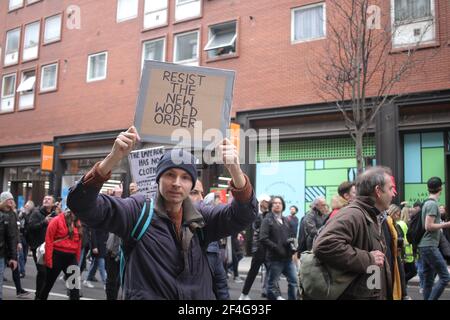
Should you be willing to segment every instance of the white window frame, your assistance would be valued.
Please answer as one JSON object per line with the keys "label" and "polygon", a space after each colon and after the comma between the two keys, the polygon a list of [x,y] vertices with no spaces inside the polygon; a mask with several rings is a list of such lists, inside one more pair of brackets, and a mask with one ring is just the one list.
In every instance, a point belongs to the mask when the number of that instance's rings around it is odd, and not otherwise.
{"label": "white window frame", "polygon": [[[18,28],[12,29],[7,31],[6,34],[5,54],[4,59],[4,66],[7,66],[17,64],[19,61],[20,48],[21,40],[21,29],[19,26]],[[14,31],[18,31],[18,46],[17,50],[11,53],[8,53],[8,34]],[[17,57],[12,61],[14,62],[7,63],[7,55],[17,54]]]}
{"label": "white window frame", "polygon": [[407,20],[399,22],[396,22],[395,17],[395,0],[391,0],[391,14],[392,46],[394,49],[403,48],[407,48],[413,46],[415,46],[417,42],[413,41],[407,43],[401,44],[395,44],[395,39],[396,35],[394,33],[398,30],[402,28],[414,28],[416,25],[418,29],[425,23],[430,22],[431,24],[432,39],[424,41],[418,45],[426,45],[432,43],[436,41],[436,5],[436,0],[430,0],[431,17],[420,18],[413,20]]}
{"label": "white window frame", "polygon": [[117,3],[116,18],[116,22],[119,23],[133,19],[137,18],[139,9],[139,0],[132,0],[135,1],[135,11],[132,15],[125,17],[119,18],[119,11],[120,5],[119,7],[119,2],[124,1],[128,1],[126,0],[117,0],[116,5]]}
{"label": "white window frame", "polygon": [[18,9],[18,8],[22,8],[24,4],[24,0],[20,0],[20,6],[19,4],[12,7],[11,6],[11,0],[9,0],[8,3],[8,11],[12,11]]}
{"label": "white window frame", "polygon": [[[0,105],[0,113],[4,113],[13,112],[15,108],[15,101],[17,82],[17,73],[13,73],[9,74],[6,74],[2,76],[2,82],[0,96],[1,94]],[[13,94],[5,96],[3,95],[4,91],[5,83],[5,79],[13,76],[14,78],[14,83]],[[12,99],[12,110],[3,110],[2,105],[3,105],[3,101],[8,99]]]}
{"label": "white window frame", "polygon": [[148,43],[160,41],[162,40],[163,42],[163,50],[162,55],[163,59],[162,62],[165,62],[166,60],[166,37],[162,37],[160,38],[159,38],[147,40],[142,43],[141,62],[141,73],[142,71],[144,66],[145,56],[145,45]]}
{"label": "white window frame", "polygon": [[[36,59],[39,57],[39,49],[40,41],[41,25],[40,20],[25,25],[24,30],[24,36],[23,41],[24,41],[23,45],[22,58],[23,61],[28,61]],[[25,42],[27,31],[27,27],[33,25],[38,25],[38,30],[37,34],[38,38],[37,39],[37,43],[32,46],[26,47],[26,43]],[[27,58],[26,55],[26,50],[30,51],[31,49],[36,50],[35,55],[32,56]]]}
{"label": "white window frame", "polygon": [[[152,10],[148,9],[149,5],[149,4],[153,0],[145,0],[144,3],[144,13],[143,26],[144,30],[149,29],[157,28],[168,24],[168,0],[165,0],[166,3],[164,7],[157,8]],[[150,17],[155,15],[160,12],[164,12],[165,16],[165,20],[157,24],[149,25],[146,24],[148,15]]]}
{"label": "white window frame", "polygon": [[[21,72],[21,81],[19,85],[17,87],[17,91],[19,94],[19,100],[18,109],[21,110],[25,110],[32,109],[35,107],[36,87],[36,81],[37,73],[36,69],[29,69],[31,70],[26,70]],[[19,91],[20,86],[26,81],[30,79],[32,77],[25,79],[27,80],[23,80],[25,73],[31,72],[34,71],[34,83],[32,87],[33,92],[25,94],[21,93],[24,91]],[[21,101],[23,96],[26,95],[31,95],[31,93],[33,97],[32,104],[30,105],[21,106]]]}
{"label": "white window frame", "polygon": [[[212,57],[209,57],[209,52],[207,51],[215,50],[221,48],[226,48],[234,45],[236,50],[237,44],[236,46],[237,38],[237,21],[230,21],[226,22],[209,26],[208,31],[209,29],[208,38],[209,40],[203,50],[208,52],[208,58],[214,59],[216,58],[234,55],[236,54],[236,51],[228,54],[216,55]],[[225,44],[212,46],[212,44],[214,41],[217,34],[216,32],[213,32],[213,29],[221,26],[232,25],[233,23],[235,28],[234,31],[234,35],[232,39],[232,40]]]}
{"label": "white window frame", "polygon": [[[202,4],[203,6],[202,0],[175,0],[175,21],[183,21],[192,19],[200,17],[202,14]],[[193,3],[197,3],[198,1],[199,5],[199,10],[198,14],[190,15],[192,16],[179,17],[179,12],[184,9],[182,9],[183,6],[187,6]]]}
{"label": "white window frame", "polygon": [[[181,64],[197,66],[200,64],[200,30],[193,30],[195,31],[190,31],[182,33],[176,34],[174,36],[174,46],[173,59],[174,63]],[[197,33],[197,59],[178,60],[177,59],[178,40],[177,42],[178,37],[183,36],[190,34],[194,34],[192,33]]]}
{"label": "white window frame", "polygon": [[27,0],[27,5],[30,5],[41,1],[43,0]]}
{"label": "white window frame", "polygon": [[[106,51],[88,55],[88,59],[87,70],[86,80],[88,83],[93,82],[99,81],[103,80],[107,78],[107,74],[108,56],[108,52]],[[91,58],[98,56],[100,55],[104,55],[106,56],[105,61],[105,75],[101,77],[95,78],[90,79],[89,77],[91,65]]]}
{"label": "white window frame", "polygon": [[[59,63],[57,62],[53,63],[44,65],[41,67],[40,78],[40,92],[46,92],[53,91],[57,90],[58,84],[58,79]],[[44,83],[44,69],[52,66],[56,66],[55,75],[55,85],[52,87],[45,88],[43,87]]]}
{"label": "white window frame", "polygon": [[[291,44],[301,43],[326,39],[327,32],[326,27],[326,21],[327,23],[326,14],[326,4],[325,2],[322,2],[318,3],[292,8],[291,11]],[[295,40],[295,13],[302,10],[309,9],[314,7],[318,7],[319,6],[323,6],[323,29],[324,35],[320,37],[307,39]]]}
{"label": "white window frame", "polygon": [[[61,40],[62,28],[62,21],[63,17],[62,14],[58,14],[44,18],[44,25],[43,42],[44,44],[48,44],[56,42]],[[60,18],[59,34],[57,38],[47,39],[46,38],[47,22],[50,19],[55,18],[58,17]]]}

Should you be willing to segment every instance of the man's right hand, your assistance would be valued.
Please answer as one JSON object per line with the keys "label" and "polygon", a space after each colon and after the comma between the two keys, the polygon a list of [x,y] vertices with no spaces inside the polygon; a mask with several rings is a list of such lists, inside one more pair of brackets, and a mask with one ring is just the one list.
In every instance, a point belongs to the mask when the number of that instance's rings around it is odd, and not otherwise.
{"label": "man's right hand", "polygon": [[117,164],[132,151],[137,141],[141,141],[139,135],[135,127],[131,126],[126,132],[121,132],[115,140],[114,144],[110,153],[100,164],[99,167],[100,172],[104,175],[107,175],[114,167]]}
{"label": "man's right hand", "polygon": [[377,250],[373,251],[370,252],[370,253],[374,260],[375,265],[379,266],[380,267],[384,265],[384,262],[385,256],[381,251]]}

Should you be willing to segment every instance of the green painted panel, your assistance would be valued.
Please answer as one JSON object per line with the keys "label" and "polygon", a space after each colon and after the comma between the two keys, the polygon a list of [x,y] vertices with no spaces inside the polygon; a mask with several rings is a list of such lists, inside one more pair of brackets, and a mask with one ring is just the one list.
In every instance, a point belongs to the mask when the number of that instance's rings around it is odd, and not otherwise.
{"label": "green painted panel", "polygon": [[[330,159],[349,158],[356,157],[354,141],[349,137],[340,137],[338,138],[318,139],[291,141],[279,142],[279,149],[272,152],[271,146],[267,146],[267,154],[262,154],[258,146],[257,155],[257,162],[265,162],[279,160],[279,161],[300,160],[309,160]],[[371,157],[375,156],[375,141],[374,136],[366,136],[363,140],[363,157]]]}
{"label": "green painted panel", "polygon": [[330,206],[331,209],[331,200],[338,192],[337,193],[338,186],[328,186],[326,189],[326,196],[327,202]]}
{"label": "green painted panel", "polygon": [[310,210],[310,208],[311,202],[305,202],[305,211],[304,212],[305,214],[309,212]]}
{"label": "green painted panel", "polygon": [[335,186],[347,180],[347,169],[324,169],[322,170],[306,170],[306,187],[311,186]]}
{"label": "green painted panel", "polygon": [[[408,201],[409,204],[412,204],[417,201],[422,201],[428,198],[427,185],[425,184],[405,184],[405,201]],[[443,186],[443,190],[441,194],[439,203],[445,205],[446,193],[445,186]]]}
{"label": "green painted panel", "polygon": [[326,169],[333,168],[350,168],[357,167],[357,164],[356,159],[352,158],[353,159],[341,159],[325,160],[325,167]]}
{"label": "green painted panel", "polygon": [[314,161],[306,161],[306,169],[314,169]]}
{"label": "green painted panel", "polygon": [[422,183],[426,183],[430,177],[436,176],[440,177],[444,183],[445,177],[445,163],[444,148],[427,148],[422,150]]}

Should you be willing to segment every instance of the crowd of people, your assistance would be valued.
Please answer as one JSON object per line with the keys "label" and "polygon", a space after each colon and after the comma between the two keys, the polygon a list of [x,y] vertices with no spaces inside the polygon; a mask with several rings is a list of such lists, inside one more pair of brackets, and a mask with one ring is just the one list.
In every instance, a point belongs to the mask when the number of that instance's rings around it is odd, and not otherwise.
{"label": "crowd of people", "polygon": [[[175,149],[164,154],[156,167],[157,194],[155,200],[139,193],[134,182],[129,187],[129,197],[124,197],[121,187],[104,194],[99,191],[110,177],[112,168],[131,151],[139,136],[133,127],[119,135],[110,154],[91,169],[70,191],[67,201],[68,207],[62,211],[60,202],[50,195],[44,197],[40,207],[29,201],[18,211],[12,194],[4,191],[0,197],[0,289],[6,267],[11,268],[18,298],[31,294],[21,287],[21,279],[26,276],[25,266],[30,249],[36,268],[36,300],[46,300],[59,276],[66,282],[69,299],[79,300],[81,286],[92,288],[98,271],[107,299],[168,299],[179,300],[202,299],[230,300],[228,281],[243,284],[240,300],[250,300],[252,285],[261,269],[265,271],[261,294],[270,300],[314,299],[304,281],[308,275],[302,268],[304,254],[312,254],[321,264],[347,273],[346,282],[337,299],[365,299],[408,300],[408,282],[418,273],[424,300],[438,300],[450,279],[446,264],[450,256],[450,220],[445,207],[438,205],[443,183],[439,177],[431,177],[427,183],[429,196],[424,202],[393,204],[397,192],[392,173],[388,168],[378,166],[366,169],[354,182],[343,181],[332,200],[330,208],[325,198],[319,197],[312,201],[309,211],[299,220],[297,216],[299,208],[295,206],[287,208],[283,196],[260,194],[257,200],[249,178],[241,171],[237,149],[225,138],[219,150],[231,178],[229,185],[230,197],[222,204],[219,194],[211,193],[204,195],[203,185],[197,175],[194,157],[186,151]],[[243,256],[243,235],[248,228],[252,229],[251,265],[244,282],[238,271],[238,265]],[[374,265],[379,269],[379,286],[367,286],[372,274],[367,271]],[[288,282],[287,296],[279,289],[282,273]],[[73,272],[78,267],[80,277],[74,280]],[[411,232],[420,229],[420,235]]]}

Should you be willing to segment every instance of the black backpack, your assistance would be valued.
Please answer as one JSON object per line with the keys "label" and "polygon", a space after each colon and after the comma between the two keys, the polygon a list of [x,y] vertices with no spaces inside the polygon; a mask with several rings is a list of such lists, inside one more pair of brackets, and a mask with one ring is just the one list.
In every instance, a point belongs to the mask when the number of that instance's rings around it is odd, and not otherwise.
{"label": "black backpack", "polygon": [[407,239],[410,244],[412,244],[414,254],[416,254],[418,246],[425,233],[425,230],[422,219],[422,209],[425,203],[432,199],[427,199],[422,203],[420,211],[413,216],[411,218],[408,224],[408,230],[406,236]]}

